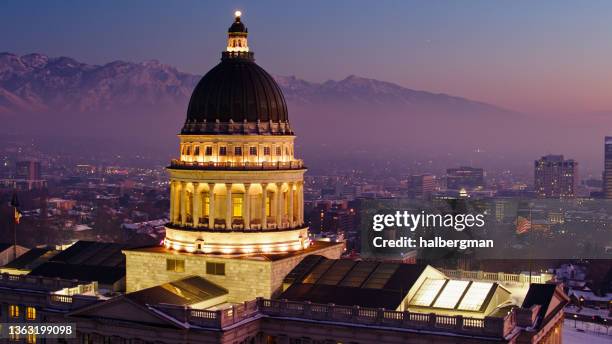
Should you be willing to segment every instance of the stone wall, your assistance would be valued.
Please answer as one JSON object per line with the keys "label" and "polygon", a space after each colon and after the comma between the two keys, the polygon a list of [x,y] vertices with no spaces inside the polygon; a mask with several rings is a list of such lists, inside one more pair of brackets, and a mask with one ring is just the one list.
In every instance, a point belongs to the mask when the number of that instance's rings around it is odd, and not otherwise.
{"label": "stone wall", "polygon": [[[319,254],[332,259],[339,258],[345,245],[338,244],[299,255],[295,255],[288,258],[272,261],[257,256],[250,258],[225,258],[208,255],[174,253],[176,252],[150,252],[134,250],[126,250],[126,292],[131,292],[155,286],[189,276],[198,275],[229,290],[228,302],[242,302],[254,299],[258,297],[271,298],[279,292],[284,278],[307,254]],[[206,262],[225,263],[225,276],[206,274]],[[184,272],[166,271],[166,259],[180,259],[185,261]]]}

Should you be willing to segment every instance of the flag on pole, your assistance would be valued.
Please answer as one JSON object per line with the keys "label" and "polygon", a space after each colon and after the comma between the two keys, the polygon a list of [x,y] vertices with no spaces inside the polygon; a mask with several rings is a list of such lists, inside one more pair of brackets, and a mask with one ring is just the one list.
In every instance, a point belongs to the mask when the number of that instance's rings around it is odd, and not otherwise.
{"label": "flag on pole", "polygon": [[16,224],[18,224],[20,223],[20,219],[22,216],[20,212],[17,208],[14,208],[14,220]]}
{"label": "flag on pole", "polygon": [[531,221],[526,218],[520,216],[517,218],[516,225],[516,233],[518,234],[522,234],[528,232],[532,229],[532,226]]}
{"label": "flag on pole", "polygon": [[22,216],[21,212],[18,209],[20,205],[19,202],[17,195],[17,193],[14,193],[10,204],[13,207],[14,211],[14,220],[17,225],[18,223],[19,225],[20,219]]}

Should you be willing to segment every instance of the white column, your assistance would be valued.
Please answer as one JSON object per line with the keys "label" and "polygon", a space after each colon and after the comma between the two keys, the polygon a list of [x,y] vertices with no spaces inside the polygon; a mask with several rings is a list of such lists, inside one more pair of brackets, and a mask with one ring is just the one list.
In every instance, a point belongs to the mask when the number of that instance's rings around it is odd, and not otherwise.
{"label": "white column", "polygon": [[169,217],[170,223],[174,223],[176,219],[175,218],[176,207],[175,200],[175,182],[171,180],[170,183],[170,206]]}
{"label": "white column", "polygon": [[232,226],[232,196],[232,190],[231,192],[232,184],[230,183],[226,183],[226,228],[231,230]]}
{"label": "white column", "polygon": [[297,212],[298,212],[297,217],[297,221],[299,225],[303,225],[303,214],[304,210],[303,197],[303,181],[301,181],[297,183],[297,199],[298,203]]}
{"label": "white column", "polygon": [[187,196],[186,187],[186,183],[184,182],[180,182],[181,186],[180,191],[180,195],[181,203],[180,201],[181,220],[181,224],[184,226],[186,223],[186,198],[187,200],[186,194]]}
{"label": "white column", "polygon": [[243,201],[243,215],[244,225],[245,229],[250,227],[250,198],[249,196],[250,184],[246,183],[245,182],[244,187],[245,189]]}
{"label": "white column", "polygon": [[295,183],[291,182],[287,184],[289,185],[288,197],[288,218],[289,226],[292,227],[294,226],[294,192],[293,187],[294,189],[294,184]]}
{"label": "white column", "polygon": [[276,220],[277,228],[281,227],[282,220],[281,222],[282,214],[282,191],[281,193],[282,187],[282,183],[277,183],[276,186],[277,186],[276,199]]}
{"label": "white column", "polygon": [[210,183],[209,186],[209,229],[213,229],[214,228],[215,218],[215,202],[214,191],[215,183]]}
{"label": "white column", "polygon": [[261,224],[263,230],[267,227],[266,209],[266,205],[267,183],[263,183],[261,184],[262,188],[262,194],[261,201],[262,199],[261,208]]}
{"label": "white column", "polygon": [[200,200],[201,200],[200,194],[198,188],[199,190],[199,183],[195,182],[193,184],[193,198],[192,203],[193,207],[192,211],[193,223],[193,227],[198,227],[199,225],[201,210]]}

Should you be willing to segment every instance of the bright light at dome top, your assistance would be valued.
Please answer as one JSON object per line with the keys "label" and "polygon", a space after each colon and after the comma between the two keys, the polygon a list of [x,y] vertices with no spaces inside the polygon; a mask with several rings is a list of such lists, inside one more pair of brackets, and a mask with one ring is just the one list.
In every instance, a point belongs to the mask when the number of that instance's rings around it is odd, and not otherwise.
{"label": "bright light at dome top", "polygon": [[236,18],[237,17],[241,17],[242,13],[240,10],[236,10],[234,14]]}

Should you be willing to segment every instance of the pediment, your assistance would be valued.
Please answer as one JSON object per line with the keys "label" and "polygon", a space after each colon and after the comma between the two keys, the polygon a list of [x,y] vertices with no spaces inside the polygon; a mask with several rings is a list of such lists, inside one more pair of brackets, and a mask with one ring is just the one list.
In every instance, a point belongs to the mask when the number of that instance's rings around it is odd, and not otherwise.
{"label": "pediment", "polygon": [[158,326],[162,326],[181,327],[178,323],[161,315],[154,310],[134,302],[122,296],[110,300],[85,307],[74,311],[68,314],[69,317],[81,317],[92,318],[109,319],[122,321],[135,322],[143,324]]}

